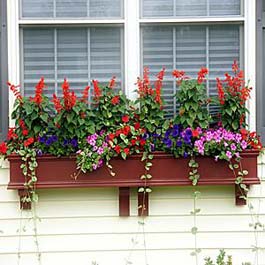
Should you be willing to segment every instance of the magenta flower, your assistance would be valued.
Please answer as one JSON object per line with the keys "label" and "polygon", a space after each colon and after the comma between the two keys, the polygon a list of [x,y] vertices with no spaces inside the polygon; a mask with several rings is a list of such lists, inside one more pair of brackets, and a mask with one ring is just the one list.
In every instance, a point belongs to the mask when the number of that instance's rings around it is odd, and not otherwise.
{"label": "magenta flower", "polygon": [[104,148],[103,147],[99,147],[97,150],[97,152],[99,155],[103,154],[104,150]]}
{"label": "magenta flower", "polygon": [[232,153],[229,151],[227,151],[226,154],[227,158],[231,159],[232,157]]}
{"label": "magenta flower", "polygon": [[235,144],[233,143],[232,142],[231,146],[230,146],[232,151],[235,151],[237,148]]}
{"label": "magenta flower", "polygon": [[247,148],[247,143],[244,139],[241,143],[241,147],[243,150]]}

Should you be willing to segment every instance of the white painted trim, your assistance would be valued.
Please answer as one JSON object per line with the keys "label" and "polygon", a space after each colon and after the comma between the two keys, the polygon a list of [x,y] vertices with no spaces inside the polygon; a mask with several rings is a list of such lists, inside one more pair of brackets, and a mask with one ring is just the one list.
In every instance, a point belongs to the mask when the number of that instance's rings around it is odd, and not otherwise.
{"label": "white painted trim", "polygon": [[125,19],[79,19],[61,19],[52,18],[48,19],[22,19],[18,20],[18,23],[21,25],[67,25],[71,24],[70,25],[74,24],[75,25],[98,24],[123,24],[125,21]]}
{"label": "white painted trim", "polygon": [[[19,10],[18,1],[16,0],[8,0],[7,3],[7,27],[8,33],[7,31],[8,39],[8,79],[11,83],[16,85],[20,83],[20,69],[19,60],[20,56],[19,49],[19,23],[18,25]],[[9,126],[13,126],[14,122],[11,118],[11,114],[12,112],[15,99],[13,93],[9,92]]]}
{"label": "white painted trim", "polygon": [[133,91],[136,89],[135,82],[136,84],[136,79],[140,74],[140,34],[139,11],[139,1],[126,0],[124,1],[125,15],[124,40],[124,46],[125,52],[124,50],[125,67],[124,71],[125,75],[125,92],[128,97],[132,99],[136,98],[136,93]]}
{"label": "white painted trim", "polygon": [[140,23],[204,23],[227,22],[244,22],[244,17],[242,16],[235,16],[233,17],[202,17],[182,18],[149,18],[139,19]]}
{"label": "white painted trim", "polygon": [[248,123],[250,131],[256,131],[256,1],[245,0],[244,4],[245,4],[245,13],[244,36],[244,49],[245,71],[245,78],[250,81],[250,86],[253,88],[251,92],[251,99],[247,102],[247,106],[249,110],[250,114],[247,118]]}

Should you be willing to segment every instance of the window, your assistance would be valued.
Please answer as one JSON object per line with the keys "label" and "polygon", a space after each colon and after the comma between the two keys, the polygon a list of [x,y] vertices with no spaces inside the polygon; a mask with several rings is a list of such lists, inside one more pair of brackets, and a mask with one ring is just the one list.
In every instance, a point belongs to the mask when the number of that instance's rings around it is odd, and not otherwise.
{"label": "window", "polygon": [[[215,78],[218,76],[223,77],[224,72],[231,72],[231,65],[234,60],[239,61],[242,65],[242,37],[243,27],[242,23],[235,22],[231,22],[231,18],[243,17],[242,4],[240,0],[235,0],[231,1],[201,0],[197,1],[191,0],[184,1],[180,0],[141,0],[141,16],[143,21],[141,24],[142,57],[141,68],[149,67],[152,74],[156,73],[163,67],[169,70],[166,76],[166,81],[164,84],[164,97],[166,104],[165,108],[168,112],[170,117],[176,115],[177,111],[176,103],[173,96],[177,91],[176,83],[171,76],[171,69],[185,70],[186,74],[192,77],[196,77],[198,71],[203,65],[209,69],[209,80],[207,84],[208,95],[216,95]],[[211,113],[216,110],[216,106],[211,106]],[[197,18],[195,23],[193,18]]]}
{"label": "window", "polygon": [[28,96],[33,94],[34,87],[41,75],[45,77],[48,88],[47,94],[51,97],[53,93],[60,94],[61,92],[60,85],[65,77],[68,79],[72,87],[76,89],[77,95],[81,95],[84,87],[88,85],[88,81],[92,79],[97,79],[102,83],[107,82],[114,74],[119,82],[119,87],[122,87],[122,42],[122,29],[119,27],[110,27],[103,26],[99,27],[81,27],[73,28],[69,27],[59,28],[55,27],[38,29],[32,28],[27,28],[23,29],[23,69],[23,81],[24,93]]}
{"label": "window", "polygon": [[[113,20],[119,19],[122,20],[123,13],[122,0],[80,0],[76,1],[68,0],[21,0],[20,13],[21,21],[20,26],[21,36],[20,45],[22,49],[21,62],[21,72],[22,86],[26,96],[32,95],[35,85],[41,76],[44,76],[48,86],[47,95],[52,98],[53,93],[60,94],[61,92],[60,86],[64,78],[68,79],[70,86],[76,89],[78,95],[90,82],[88,80],[97,79],[103,84],[108,82],[112,76],[115,76],[119,87],[123,87],[123,73],[124,69],[123,64],[123,27],[122,22],[113,24]],[[35,27],[36,18],[42,18],[41,27]],[[44,25],[51,21],[57,21],[56,25]],[[30,21],[30,25],[24,26],[24,20]],[[108,19],[102,23],[102,19]],[[76,25],[73,25],[77,22],[81,22]],[[87,19],[86,23],[82,20]]]}
{"label": "window", "polygon": [[[239,0],[132,0],[20,0],[8,2],[13,25],[9,30],[10,34],[15,38],[19,39],[19,47],[11,49],[15,58],[20,58],[18,63],[14,58],[10,65],[19,70],[20,77],[15,76],[16,71],[10,74],[12,82],[20,83],[25,95],[32,95],[35,84],[41,76],[45,77],[48,88],[47,94],[60,93],[60,86],[64,77],[67,77],[72,87],[80,91],[89,83],[91,79],[96,78],[102,83],[107,82],[114,74],[117,78],[118,84],[131,98],[135,97],[134,93],[136,78],[141,74],[144,67],[148,66],[153,77],[162,67],[166,67],[167,71],[164,83],[164,96],[166,103],[166,109],[171,117],[177,113],[178,107],[172,97],[178,89],[171,74],[174,68],[186,71],[187,75],[194,77],[201,66],[209,67],[209,80],[206,85],[209,96],[216,94],[215,77],[230,71],[233,60],[238,60],[241,67],[245,67],[246,79],[255,80],[255,56],[253,28],[255,1]],[[252,115],[249,120],[256,119],[254,102],[250,101]],[[251,120],[251,128],[255,131],[255,121]],[[213,113],[217,109],[211,105],[210,109]]]}
{"label": "window", "polygon": [[207,86],[209,95],[216,95],[215,77],[219,76],[223,78],[224,72],[231,72],[231,65],[234,60],[240,61],[240,27],[237,25],[218,25],[210,26],[206,25],[166,26],[159,25],[155,26],[146,26],[142,27],[142,35],[143,49],[142,53],[143,59],[143,67],[148,66],[155,75],[163,66],[169,69],[166,78],[167,80],[164,85],[164,95],[166,103],[165,109],[172,115],[176,115],[176,107],[173,95],[177,92],[176,83],[171,76],[171,69],[175,69],[184,70],[190,77],[196,77],[200,67],[205,66],[210,69],[209,80]]}
{"label": "window", "polygon": [[0,65],[1,63],[0,69],[1,67],[0,76],[0,107],[1,105],[0,110],[1,114],[0,115],[0,140],[4,140],[6,136],[8,119],[7,120],[8,112],[8,92],[6,88],[7,76],[7,37],[6,18],[7,20],[6,13],[7,13],[6,6],[6,1],[1,1],[0,4]]}

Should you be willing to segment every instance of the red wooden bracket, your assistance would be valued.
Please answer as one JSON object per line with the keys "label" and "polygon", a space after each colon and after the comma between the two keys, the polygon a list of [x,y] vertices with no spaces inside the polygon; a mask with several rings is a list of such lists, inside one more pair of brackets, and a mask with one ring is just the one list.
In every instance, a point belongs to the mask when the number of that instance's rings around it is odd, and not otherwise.
{"label": "red wooden bracket", "polygon": [[148,216],[149,214],[149,193],[145,192],[138,192],[138,216]]}
{"label": "red wooden bracket", "polygon": [[130,188],[128,187],[119,187],[119,216],[121,216],[126,217],[130,215]]}
{"label": "red wooden bracket", "polygon": [[[235,185],[235,204],[238,206],[246,205],[246,199],[243,197],[247,197],[247,193],[249,192],[241,188],[240,187],[239,185]],[[247,189],[249,189],[249,185],[245,185],[247,186]]]}
{"label": "red wooden bracket", "polygon": [[20,200],[20,209],[26,210],[30,210],[31,208],[31,202],[29,202],[25,201],[25,198],[28,197],[28,191],[23,189],[19,189],[18,192],[18,193]]}

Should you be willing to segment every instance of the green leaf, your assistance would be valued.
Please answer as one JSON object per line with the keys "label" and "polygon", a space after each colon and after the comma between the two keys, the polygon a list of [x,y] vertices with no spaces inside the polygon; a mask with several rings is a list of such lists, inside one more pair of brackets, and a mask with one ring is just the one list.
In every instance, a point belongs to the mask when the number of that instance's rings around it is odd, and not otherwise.
{"label": "green leaf", "polygon": [[151,167],[152,165],[152,163],[151,162],[147,162],[146,165],[147,167]]}
{"label": "green leaf", "polygon": [[146,179],[147,178],[146,175],[143,175],[139,178],[142,180]]}
{"label": "green leaf", "polygon": [[151,174],[147,174],[146,177],[147,179],[151,179],[152,177],[152,175]]}
{"label": "green leaf", "polygon": [[246,175],[244,176],[248,175],[248,171],[247,170],[244,170],[242,171],[243,175]]}
{"label": "green leaf", "polygon": [[196,227],[192,227],[191,232],[194,236],[198,231],[198,228]]}
{"label": "green leaf", "polygon": [[234,168],[232,164],[229,164],[229,167],[232,171]]}
{"label": "green leaf", "polygon": [[47,113],[44,113],[40,115],[40,117],[44,122],[48,122],[48,117],[49,117]]}
{"label": "green leaf", "polygon": [[145,191],[143,187],[140,187],[138,190],[138,192],[144,192]]}
{"label": "green leaf", "polygon": [[68,123],[71,123],[73,120],[74,114],[75,113],[72,112],[68,113],[68,115],[66,117]]}
{"label": "green leaf", "polygon": [[151,193],[152,191],[152,189],[150,188],[146,188],[145,190],[147,193]]}
{"label": "green leaf", "polygon": [[126,155],[127,157],[126,153],[122,152],[121,153],[121,157],[125,160],[126,160]]}
{"label": "green leaf", "polygon": [[234,164],[233,166],[236,170],[237,168],[238,170],[239,166],[238,164]]}
{"label": "green leaf", "polygon": [[149,154],[148,157],[148,159],[152,160],[154,156],[153,154]]}

